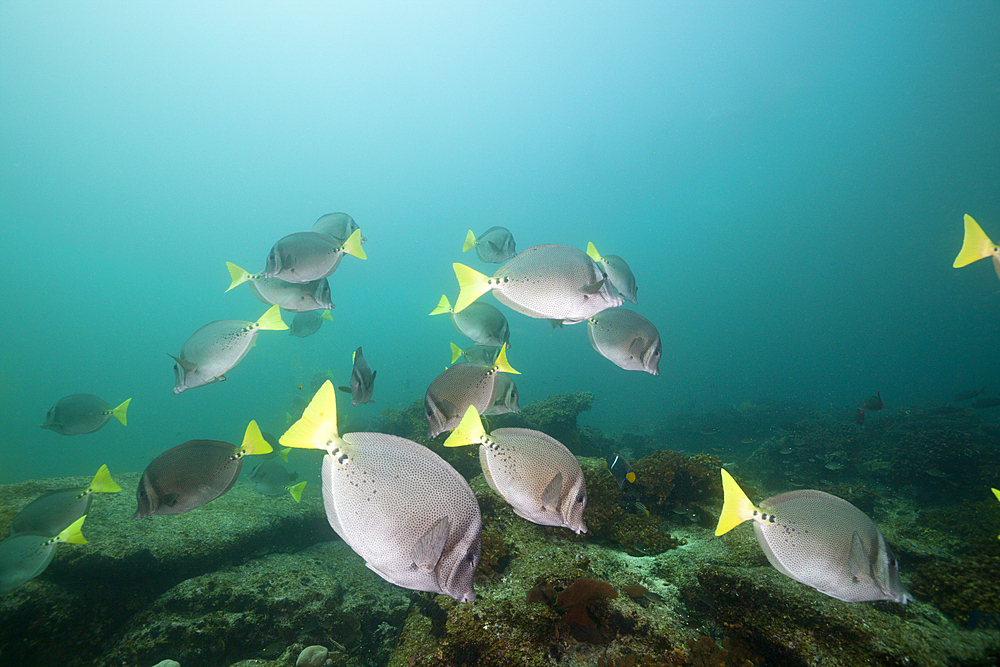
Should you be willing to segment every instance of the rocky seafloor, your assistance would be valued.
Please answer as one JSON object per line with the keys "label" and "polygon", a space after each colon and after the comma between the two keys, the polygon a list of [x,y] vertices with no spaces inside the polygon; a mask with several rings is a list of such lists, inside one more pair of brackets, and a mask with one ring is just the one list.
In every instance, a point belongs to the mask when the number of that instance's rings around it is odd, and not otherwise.
{"label": "rocky seafloor", "polygon": [[[531,403],[522,413],[493,420],[493,425],[525,424],[550,432],[581,455],[589,490],[586,536],[531,524],[518,517],[486,486],[471,448],[447,451],[426,439],[421,407],[385,412],[378,428],[429,444],[470,477],[484,514],[483,552],[473,604],[401,589],[379,579],[328,527],[317,486],[308,485],[301,502],[262,497],[242,480],[224,496],[184,515],[133,520],[138,473],[112,473],[125,492],[96,496],[83,529],[88,545],[63,545],[43,575],[0,598],[0,665],[151,667],[167,659],[186,667],[329,665],[353,666],[508,665],[927,665],[995,665],[1000,654],[1000,633],[993,622],[1000,613],[1000,505],[987,493],[997,432],[970,410],[927,405],[858,429],[844,419],[764,405],[698,417],[717,425],[710,428],[673,421],[650,433],[607,438],[595,429],[577,428],[576,417],[594,398],[581,393]],[[713,532],[721,497],[717,477],[720,462],[733,471],[755,501],[801,483],[846,497],[874,517],[900,558],[904,582],[916,598],[911,604],[841,602],[788,579],[768,565],[748,525],[717,538]],[[0,487],[0,535],[20,508],[47,490],[87,485],[89,476],[23,482]],[[612,450],[632,457],[637,481],[622,492],[602,463]]]}

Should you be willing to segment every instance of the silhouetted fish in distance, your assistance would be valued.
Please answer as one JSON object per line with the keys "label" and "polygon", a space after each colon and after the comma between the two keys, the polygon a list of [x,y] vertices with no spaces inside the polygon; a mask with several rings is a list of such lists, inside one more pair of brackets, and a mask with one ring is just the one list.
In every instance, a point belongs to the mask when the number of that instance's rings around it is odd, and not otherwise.
{"label": "silhouetted fish in distance", "polygon": [[862,402],[858,403],[859,408],[860,408],[866,412],[872,412],[882,410],[884,406],[882,399],[880,397],[880,391],[874,396],[870,396]]}

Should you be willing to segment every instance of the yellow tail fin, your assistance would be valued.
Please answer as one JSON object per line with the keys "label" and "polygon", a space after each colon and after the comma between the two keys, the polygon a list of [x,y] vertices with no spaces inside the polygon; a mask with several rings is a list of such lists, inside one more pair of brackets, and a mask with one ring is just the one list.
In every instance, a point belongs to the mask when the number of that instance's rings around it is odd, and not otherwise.
{"label": "yellow tail fin", "polygon": [[724,491],[724,503],[715,533],[716,537],[725,534],[741,523],[752,518],[756,509],[735,480],[725,469],[721,469]]}
{"label": "yellow tail fin", "polygon": [[348,238],[343,245],[343,249],[346,253],[363,260],[367,260],[367,256],[362,246],[360,229],[356,229]]}
{"label": "yellow tail fin", "polygon": [[503,344],[494,366],[503,372],[511,374],[521,374],[511,367],[508,362],[506,356],[506,344]]}
{"label": "yellow tail fin", "polygon": [[106,465],[102,465],[90,484],[87,490],[91,492],[108,493],[115,493],[119,492],[123,489],[114,482]]}
{"label": "yellow tail fin", "polygon": [[296,503],[300,502],[303,490],[308,482],[304,481],[288,488],[289,492]]}
{"label": "yellow tail fin", "polygon": [[454,263],[453,267],[460,286],[460,293],[453,310],[456,313],[460,312],[470,304],[491,289],[489,282],[489,277],[471,268],[459,263]]}
{"label": "yellow tail fin", "polygon": [[457,447],[472,444],[480,444],[486,437],[486,433],[479,414],[475,406],[470,405],[460,423],[452,432],[443,444],[447,447]]}
{"label": "yellow tail fin", "polygon": [[429,313],[430,316],[446,313],[452,312],[452,308],[450,303],[446,295],[442,295],[441,299],[440,299],[438,304],[433,311]]}
{"label": "yellow tail fin", "polygon": [[279,457],[286,463],[288,463],[288,453],[291,449],[287,447],[284,447],[278,451]]}
{"label": "yellow tail fin", "polygon": [[127,408],[132,398],[127,399],[121,404],[112,410],[112,415],[121,422],[123,426],[127,425],[126,416]]}
{"label": "yellow tail fin", "polygon": [[953,263],[953,268],[960,268],[978,260],[1000,252],[1000,248],[995,245],[971,216],[964,215],[965,231],[962,249]]}
{"label": "yellow tail fin", "polygon": [[475,246],[476,240],[475,236],[472,230],[470,229],[467,234],[466,238],[463,245],[462,251],[463,253],[469,250]]}
{"label": "yellow tail fin", "polygon": [[331,313],[329,309],[325,309],[321,315],[321,318],[332,322],[333,320]]}
{"label": "yellow tail fin", "polygon": [[256,422],[252,420],[247,427],[240,450],[241,455],[259,455],[269,453],[273,451],[271,445],[264,439],[260,430]]}
{"label": "yellow tail fin", "polygon": [[84,515],[56,536],[52,541],[56,541],[74,544],[88,544],[81,531],[81,528],[87,515]]}
{"label": "yellow tail fin", "polygon": [[593,261],[597,262],[601,262],[602,258],[596,249],[596,248],[592,242],[588,242],[588,245],[586,253]]}
{"label": "yellow tail fin", "polygon": [[302,417],[291,426],[278,441],[284,447],[311,449],[329,450],[332,443],[340,441],[337,427],[336,398],[334,387],[328,379],[323,384],[317,392],[303,413]]}
{"label": "yellow tail fin", "polygon": [[453,343],[450,343],[451,347],[452,357],[451,363],[453,364],[464,354],[463,350]]}
{"label": "yellow tail fin", "polygon": [[270,308],[258,319],[256,323],[261,330],[287,330],[288,327],[281,318],[279,305],[275,305]]}
{"label": "yellow tail fin", "polygon": [[248,281],[252,276],[248,272],[232,263],[226,262],[227,267],[231,276],[232,281],[230,286],[225,290],[228,292],[241,284]]}

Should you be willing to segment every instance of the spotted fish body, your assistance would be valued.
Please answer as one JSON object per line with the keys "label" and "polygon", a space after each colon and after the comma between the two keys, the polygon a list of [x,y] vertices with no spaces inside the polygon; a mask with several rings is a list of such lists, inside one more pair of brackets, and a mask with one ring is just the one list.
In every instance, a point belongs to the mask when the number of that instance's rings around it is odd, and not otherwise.
{"label": "spotted fish body", "polygon": [[385,580],[408,589],[443,593],[463,602],[474,601],[473,577],[480,558],[481,517],[477,500],[465,479],[439,456],[426,447],[400,437],[376,433],[337,434],[335,397],[332,385],[326,381],[301,417],[280,440],[283,446],[323,449],[322,476],[324,507],[330,525],[353,550],[365,560],[367,566]]}
{"label": "spotted fish body", "polygon": [[299,313],[333,308],[329,283],[326,278],[304,283],[291,283],[275,278],[262,278],[250,283],[250,289],[261,301],[270,305],[277,305],[285,311]]}
{"label": "spotted fish body", "polygon": [[578,249],[560,245],[539,245],[528,248],[500,267],[491,278],[461,264],[453,264],[461,289],[460,294],[455,306],[455,312],[460,312],[481,295],[491,290],[498,301],[529,317],[562,321],[569,324],[581,322],[606,309],[622,305],[623,298],[613,290],[605,275],[591,258]]}
{"label": "spotted fish body", "polygon": [[659,375],[658,366],[662,352],[660,337],[656,327],[648,320],[634,311],[623,309],[608,309],[590,318],[587,326],[588,336],[593,347],[597,352],[623,369],[645,371],[653,375]]}
{"label": "spotted fish body", "polygon": [[223,320],[212,322],[198,329],[183,345],[178,357],[174,357],[175,384],[174,393],[179,394],[188,389],[225,380],[225,374],[239,363],[253,347],[260,330],[284,330],[288,328],[281,320],[278,306],[273,306],[256,322],[237,320]]}
{"label": "spotted fish body", "polygon": [[434,437],[457,426],[470,405],[475,406],[480,414],[490,408],[496,401],[498,384],[497,376],[500,371],[517,373],[507,364],[504,347],[495,364],[491,365],[467,362],[454,365],[445,370],[432,381],[425,394],[425,413],[429,426],[429,437]]}
{"label": "spotted fish body", "polygon": [[491,488],[512,506],[515,513],[529,521],[540,525],[566,527],[579,534],[588,530],[582,518],[587,499],[584,475],[577,459],[562,443],[542,432],[523,428],[499,428],[486,435],[479,416],[471,406],[459,426],[446,442],[446,446],[460,446],[464,444],[479,444],[479,456],[484,476]]}
{"label": "spotted fish body", "polygon": [[769,562],[780,572],[829,596],[848,602],[889,600],[905,604],[912,599],[901,584],[897,560],[878,528],[868,516],[845,500],[821,491],[806,489],[787,492],[761,502],[759,508],[755,508],[730,475],[722,470],[726,500],[715,535],[721,535],[745,520],[752,520],[757,539]]}

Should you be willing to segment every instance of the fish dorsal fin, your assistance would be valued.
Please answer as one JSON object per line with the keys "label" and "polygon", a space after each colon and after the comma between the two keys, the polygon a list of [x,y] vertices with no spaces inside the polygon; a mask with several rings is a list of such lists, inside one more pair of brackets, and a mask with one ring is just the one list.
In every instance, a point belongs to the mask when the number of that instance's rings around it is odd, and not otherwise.
{"label": "fish dorsal fin", "polygon": [[193,373],[197,368],[197,364],[187,360],[182,359],[173,355],[167,355],[174,359],[177,364],[182,367],[186,374],[189,373]]}
{"label": "fish dorsal fin", "polygon": [[454,364],[464,353],[454,342],[450,343],[452,355],[451,363]]}
{"label": "fish dorsal fin", "polygon": [[112,479],[108,468],[105,463],[99,470],[88,487],[87,492],[112,493],[120,492],[123,489],[116,483]]}
{"label": "fish dorsal fin", "polygon": [[482,421],[478,412],[474,405],[470,405],[460,423],[452,432],[443,444],[447,447],[456,447],[465,445],[482,443],[487,437]]}
{"label": "fish dorsal fin", "polygon": [[348,238],[345,242],[342,248],[346,253],[363,260],[367,260],[367,256],[362,246],[361,235],[360,229],[356,229]]}
{"label": "fish dorsal fin", "polygon": [[1000,249],[993,243],[974,219],[966,214],[964,218],[965,230],[962,249],[953,263],[953,268],[960,268],[978,260],[997,253]]}
{"label": "fish dorsal fin", "polygon": [[450,523],[447,516],[443,516],[435,522],[417,542],[412,553],[413,561],[421,570],[433,571],[440,559],[450,531]]}
{"label": "fish dorsal fin", "polygon": [[469,267],[459,263],[454,263],[453,268],[460,286],[460,292],[453,309],[454,314],[460,312],[481,296],[492,289],[489,277]]}
{"label": "fish dorsal fin", "polygon": [[437,305],[429,314],[430,316],[446,313],[451,313],[452,309],[451,305],[446,295],[443,294]]}
{"label": "fish dorsal fin", "polygon": [[872,573],[872,566],[867,552],[861,540],[859,533],[856,531],[852,533],[851,547],[849,557],[849,568],[851,573],[856,579],[869,578],[873,578]]}
{"label": "fish dorsal fin", "polygon": [[283,321],[280,314],[280,309],[278,305],[275,305],[270,308],[257,320],[256,325],[262,330],[287,330],[289,327]]}
{"label": "fish dorsal fin", "polygon": [[251,420],[247,426],[242,444],[239,451],[241,455],[257,455],[269,453],[273,451],[271,445],[264,439],[256,421]]}
{"label": "fish dorsal fin", "polygon": [[562,492],[562,473],[558,471],[543,491],[541,498],[541,504],[543,509],[557,509]]}
{"label": "fish dorsal fin", "polygon": [[606,281],[606,278],[602,278],[601,280],[591,284],[579,288],[579,291],[585,294],[595,294],[599,292],[603,287]]}
{"label": "fish dorsal fin", "polygon": [[753,518],[754,514],[758,511],[732,476],[723,468],[721,472],[724,490],[724,503],[715,533],[716,536],[723,535],[744,521]]}
{"label": "fish dorsal fin", "polygon": [[476,238],[471,228],[467,233],[463,246],[462,251],[463,253],[469,250],[475,246],[476,242]]}
{"label": "fish dorsal fin", "polygon": [[340,444],[341,440],[337,429],[336,396],[332,383],[327,379],[314,396],[300,418],[280,437],[279,442],[282,446],[295,448],[316,449],[330,451],[335,443]]}
{"label": "fish dorsal fin", "polygon": [[289,492],[296,503],[299,503],[301,499],[302,493],[307,483],[306,480],[295,485],[287,488]]}
{"label": "fish dorsal fin", "polygon": [[112,410],[111,414],[122,423],[123,427],[127,425],[127,419],[126,414],[128,406],[131,400],[131,397]]}
{"label": "fish dorsal fin", "polygon": [[231,276],[232,281],[230,286],[225,291],[227,292],[252,278],[250,273],[230,262],[226,262],[227,267]]}
{"label": "fish dorsal fin", "polygon": [[501,347],[501,348],[496,361],[494,367],[500,371],[511,374],[521,374],[511,367],[507,360],[505,351],[507,346],[505,342]]}
{"label": "fish dorsal fin", "polygon": [[588,245],[586,253],[593,261],[598,262],[604,261],[603,259],[592,242],[588,242]]}

